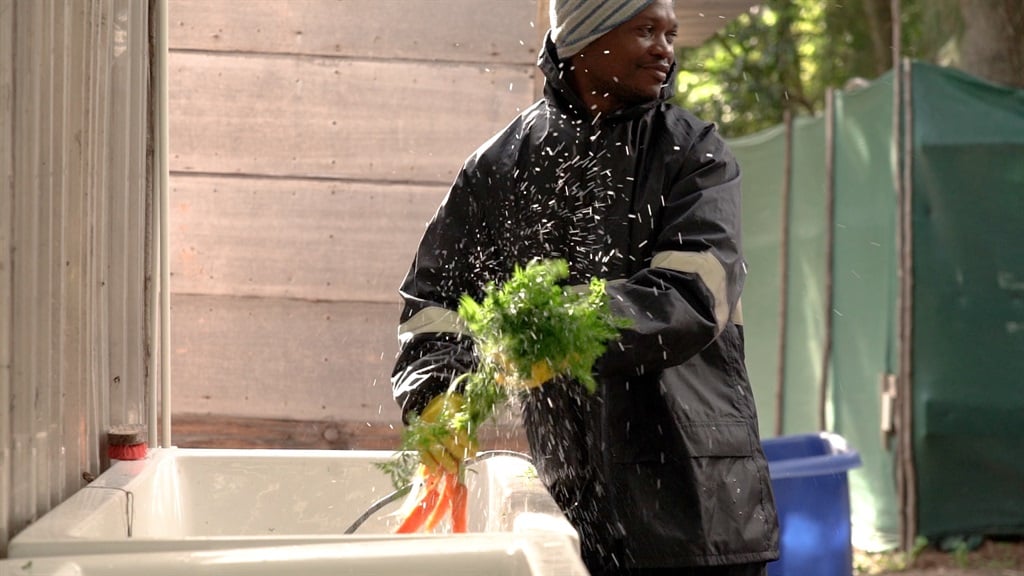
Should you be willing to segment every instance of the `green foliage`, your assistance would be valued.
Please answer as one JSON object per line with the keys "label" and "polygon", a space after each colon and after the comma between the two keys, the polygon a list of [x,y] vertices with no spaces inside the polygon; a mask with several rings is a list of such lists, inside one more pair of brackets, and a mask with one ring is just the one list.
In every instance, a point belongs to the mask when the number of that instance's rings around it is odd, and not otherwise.
{"label": "green foliage", "polygon": [[678,67],[676,103],[703,118],[717,122],[724,136],[735,136],[758,131],[782,122],[786,94],[779,81],[778,47],[774,40],[775,15],[766,11],[755,11],[741,16],[701,46],[677,50]]}
{"label": "green foliage", "polygon": [[[853,78],[873,80],[892,67],[892,20],[889,0],[847,0],[843,2],[822,2],[818,0],[769,0],[740,16],[700,46],[677,50],[678,69],[676,103],[703,118],[717,122],[722,133],[730,138],[760,131],[781,123],[787,109],[796,114],[815,115],[823,110],[828,88],[842,88]],[[901,54],[930,62],[940,60],[960,31],[960,19],[956,0],[902,0],[901,5]]]}
{"label": "green foliage", "polygon": [[420,463],[419,451],[410,448],[418,443],[418,438],[428,436],[421,427],[421,422],[417,420],[408,425],[402,432],[401,449],[389,460],[377,463],[376,467],[386,474],[396,489],[402,489],[410,484]]}
{"label": "green foliage", "polygon": [[909,557],[910,563],[913,563],[930,544],[928,538],[924,536],[918,535],[915,539],[914,543],[909,552]]}
{"label": "green foliage", "polygon": [[426,451],[432,446],[440,444],[452,433],[452,414],[443,414],[435,421],[429,422],[414,415],[410,417],[408,425],[402,430],[401,448],[391,460],[379,463],[377,467],[389,476],[393,486],[400,488],[409,485],[420,463],[420,453]]}
{"label": "green foliage", "polygon": [[[450,392],[461,391],[462,403],[429,422],[413,415],[403,431],[401,449],[394,459],[379,465],[397,488],[408,484],[420,462],[419,454],[457,434],[464,434],[474,445],[478,431],[492,416],[496,407],[506,401],[512,391],[533,385],[540,385],[549,378],[562,376],[577,381],[593,393],[597,385],[592,373],[593,365],[605,350],[608,342],[618,337],[619,330],[630,325],[629,320],[612,315],[603,280],[593,278],[584,290],[575,290],[560,283],[570,275],[565,260],[536,260],[523,267],[516,266],[512,277],[502,285],[488,283],[480,303],[465,295],[461,298],[458,313],[474,340],[479,358],[478,367],[453,381]],[[544,379],[538,381],[537,366],[543,366]]]}
{"label": "green foliage", "polygon": [[562,260],[533,261],[524,268],[517,266],[512,277],[502,286],[488,285],[482,302],[478,303],[468,296],[461,298],[459,313],[475,340],[481,360],[481,369],[477,373],[489,378],[501,373],[514,382],[525,382],[532,379],[538,363],[546,364],[553,374],[574,378],[593,392],[596,386],[592,371],[593,364],[605,350],[606,342],[617,337],[619,329],[625,326],[625,320],[612,316],[602,280],[593,278],[585,291],[576,291],[559,284],[569,276],[568,264]]}
{"label": "green foliage", "polygon": [[955,564],[961,568],[967,568],[969,556],[970,548],[964,540],[957,543],[952,552]]}

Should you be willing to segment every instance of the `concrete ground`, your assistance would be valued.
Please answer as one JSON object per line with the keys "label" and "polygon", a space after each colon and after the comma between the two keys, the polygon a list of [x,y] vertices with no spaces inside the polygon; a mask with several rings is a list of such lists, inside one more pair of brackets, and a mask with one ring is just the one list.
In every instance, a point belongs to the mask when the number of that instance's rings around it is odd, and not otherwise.
{"label": "concrete ground", "polygon": [[1024,538],[1011,538],[1013,539],[986,540],[974,549],[958,553],[941,550],[934,546],[927,546],[910,554],[900,551],[893,551],[874,554],[854,550],[854,576],[1024,576]]}
{"label": "concrete ground", "polygon": [[913,569],[896,572],[882,572],[880,576],[887,575],[898,576],[1024,576],[1024,570],[1013,569],[967,568],[933,568],[925,570],[919,570]]}
{"label": "concrete ground", "polygon": [[986,541],[978,548],[960,555],[943,551],[930,547],[916,553],[912,561],[908,562],[897,551],[889,555],[858,555],[855,563],[860,569],[855,573],[859,576],[1024,576],[1024,538],[1006,541]]}

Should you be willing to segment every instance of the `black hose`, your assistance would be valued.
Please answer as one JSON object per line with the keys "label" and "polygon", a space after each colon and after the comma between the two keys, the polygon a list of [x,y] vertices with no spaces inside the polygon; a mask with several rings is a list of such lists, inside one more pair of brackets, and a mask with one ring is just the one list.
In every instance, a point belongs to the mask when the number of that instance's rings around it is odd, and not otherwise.
{"label": "black hose", "polygon": [[[362,525],[377,512],[386,506],[408,494],[412,487],[412,483],[399,488],[373,503],[370,507],[345,530],[344,534],[354,534]],[[532,463],[532,458],[528,455],[520,452],[508,450],[491,450],[478,453],[475,457],[466,460],[466,465],[472,465],[487,459],[498,456],[510,456],[519,458]]]}

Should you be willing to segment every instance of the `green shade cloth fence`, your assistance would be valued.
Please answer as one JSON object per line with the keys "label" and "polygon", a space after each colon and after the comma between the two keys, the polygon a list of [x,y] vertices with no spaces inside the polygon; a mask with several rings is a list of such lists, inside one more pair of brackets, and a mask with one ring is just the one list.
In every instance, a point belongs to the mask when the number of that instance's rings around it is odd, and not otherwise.
{"label": "green shade cloth fence", "polygon": [[[835,92],[824,117],[797,118],[781,126],[730,142],[744,172],[744,247],[751,271],[743,301],[751,379],[758,397],[762,432],[766,437],[830,430],[841,435],[861,454],[864,466],[850,472],[854,545],[868,550],[892,548],[910,533],[934,540],[953,535],[1024,534],[1024,289],[1024,92],[995,86],[955,71],[915,62],[898,78],[891,72],[858,91]],[[898,97],[902,132],[894,135],[894,103]],[[901,411],[896,392],[910,401]],[[901,309],[913,312],[901,326]]]}

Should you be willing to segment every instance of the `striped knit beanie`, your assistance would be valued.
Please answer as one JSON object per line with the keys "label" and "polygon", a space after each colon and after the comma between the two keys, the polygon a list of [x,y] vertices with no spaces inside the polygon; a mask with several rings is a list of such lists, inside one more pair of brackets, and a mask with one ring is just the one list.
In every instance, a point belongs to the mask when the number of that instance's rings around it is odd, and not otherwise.
{"label": "striped knit beanie", "polygon": [[550,0],[550,36],[555,45],[559,59],[566,59],[577,53],[596,39],[632,18],[645,9],[654,0]]}

